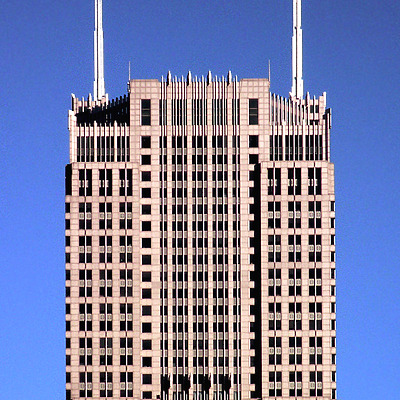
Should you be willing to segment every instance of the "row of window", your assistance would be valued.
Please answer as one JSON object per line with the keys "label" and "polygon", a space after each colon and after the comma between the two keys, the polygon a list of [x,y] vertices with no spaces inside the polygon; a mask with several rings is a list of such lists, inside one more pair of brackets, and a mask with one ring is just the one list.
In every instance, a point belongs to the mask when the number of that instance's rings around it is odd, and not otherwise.
{"label": "row of window", "polygon": [[[159,125],[166,125],[168,112],[171,112],[171,125],[187,125],[187,106],[188,108],[187,100],[181,99],[171,99],[169,108],[167,100],[159,100]],[[227,113],[228,103],[227,99],[212,99],[211,105],[212,107],[212,125],[227,125]],[[207,125],[207,100],[194,99],[192,102],[192,125]],[[152,104],[150,99],[141,99],[141,126],[148,126],[152,125],[151,116],[151,110]],[[249,117],[248,122],[249,125],[258,125],[259,115],[259,110],[258,99],[249,99],[248,106]],[[240,104],[238,99],[232,99],[232,125],[236,125],[240,124],[239,114],[240,116]]]}

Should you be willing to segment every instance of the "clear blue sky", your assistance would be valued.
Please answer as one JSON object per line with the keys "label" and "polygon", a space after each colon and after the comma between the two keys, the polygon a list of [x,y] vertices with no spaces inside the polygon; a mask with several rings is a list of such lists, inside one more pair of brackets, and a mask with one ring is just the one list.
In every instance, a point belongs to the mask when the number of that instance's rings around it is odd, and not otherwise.
{"label": "clear blue sky", "polygon": [[[333,108],[332,158],[336,167],[337,220],[338,375],[338,395],[340,400],[400,400],[400,233],[400,170],[399,166],[400,140],[400,45],[400,1],[393,0],[305,0],[303,5],[304,67],[305,89],[313,95],[328,92],[328,105]],[[64,166],[68,161],[67,111],[70,106],[70,93],[86,97],[92,87],[93,0],[24,0],[2,2],[0,18],[0,90],[2,102],[0,116],[0,399],[37,400],[64,399]],[[194,0],[146,1],[104,0],[105,56],[106,91],[113,97],[125,94],[128,75],[128,61],[132,59],[132,76],[136,78],[160,78],[171,69],[173,75],[206,74],[209,69],[216,75],[225,75],[229,69],[240,78],[267,77],[269,58],[272,66],[272,92],[287,96],[291,85],[291,0],[285,0]]]}

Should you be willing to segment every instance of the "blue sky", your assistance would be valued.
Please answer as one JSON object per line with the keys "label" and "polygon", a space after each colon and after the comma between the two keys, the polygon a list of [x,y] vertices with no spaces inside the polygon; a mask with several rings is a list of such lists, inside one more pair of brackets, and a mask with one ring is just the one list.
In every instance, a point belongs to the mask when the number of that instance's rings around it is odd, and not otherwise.
{"label": "blue sky", "polygon": [[[328,104],[333,110],[332,157],[336,171],[337,217],[338,395],[341,400],[364,400],[399,399],[400,339],[400,217],[399,163],[400,143],[399,93],[400,85],[400,2],[392,0],[311,0],[303,2],[304,68],[305,90],[314,95],[328,92]],[[71,91],[81,98],[92,91],[93,71],[93,1],[23,0],[19,2],[3,2],[0,17],[0,90],[2,100],[0,116],[0,399],[64,399],[64,166],[68,161],[67,115]],[[206,74],[209,69],[216,75],[226,75],[229,69],[240,78],[267,77],[270,58],[272,71],[272,92],[287,96],[291,85],[291,0],[264,0],[230,1],[226,0],[114,1],[104,0],[105,58],[106,89],[111,98],[125,94],[128,75],[128,62],[132,60],[132,78],[159,78],[170,70],[173,75]]]}

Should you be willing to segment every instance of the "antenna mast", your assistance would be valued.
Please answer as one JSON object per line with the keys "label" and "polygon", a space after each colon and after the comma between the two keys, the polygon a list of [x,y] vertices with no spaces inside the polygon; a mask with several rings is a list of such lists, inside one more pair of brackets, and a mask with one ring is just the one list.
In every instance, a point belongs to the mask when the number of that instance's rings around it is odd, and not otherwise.
{"label": "antenna mast", "polygon": [[104,69],[104,49],[103,38],[104,40],[102,17],[102,0],[95,0],[95,20],[94,43],[94,101],[101,99],[105,94]]}
{"label": "antenna mast", "polygon": [[301,18],[301,0],[293,0],[293,26],[292,49],[292,89],[291,94],[292,98],[301,99],[303,98],[303,65],[302,67],[303,59],[302,37]]}

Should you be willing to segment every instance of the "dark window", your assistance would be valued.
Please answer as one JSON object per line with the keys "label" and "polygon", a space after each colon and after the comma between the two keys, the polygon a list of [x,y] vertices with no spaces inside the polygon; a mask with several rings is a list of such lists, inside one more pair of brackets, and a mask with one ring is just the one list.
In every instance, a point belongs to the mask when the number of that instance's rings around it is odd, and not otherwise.
{"label": "dark window", "polygon": [[151,299],[151,289],[142,289],[142,298],[145,299]]}
{"label": "dark window", "polygon": [[141,139],[141,148],[151,148],[151,136],[142,136]]}
{"label": "dark window", "polygon": [[151,350],[152,348],[152,344],[151,340],[142,340],[142,350]]}
{"label": "dark window", "polygon": [[149,271],[143,271],[142,274],[142,282],[151,282],[151,272]]}
{"label": "dark window", "polygon": [[142,231],[151,231],[151,221],[143,221],[142,224]]}
{"label": "dark window", "polygon": [[142,238],[142,248],[151,248],[151,238]]}
{"label": "dark window", "polygon": [[141,165],[151,165],[151,156],[149,155],[142,155],[141,158]]}
{"label": "dark window", "polygon": [[[151,316],[152,314],[152,310],[151,306],[142,306],[142,316]],[[151,332],[151,324],[149,324],[150,326],[150,330],[146,331],[147,332]],[[145,331],[146,330],[142,330],[142,332],[145,332]]]}
{"label": "dark window", "polygon": [[151,101],[148,99],[142,99],[141,102],[141,113],[142,111],[141,119],[142,125],[151,125]]}
{"label": "dark window", "polygon": [[142,196],[140,197],[145,198],[151,198],[151,188],[142,188]]}
{"label": "dark window", "polygon": [[141,176],[141,180],[144,181],[151,181],[151,172],[149,171],[142,171]]}
{"label": "dark window", "polygon": [[142,255],[142,265],[151,265],[151,255]]}
{"label": "dark window", "polygon": [[152,358],[150,357],[143,357],[142,360],[142,367],[152,367]]}
{"label": "dark window", "polygon": [[142,215],[151,215],[151,205],[142,205]]}
{"label": "dark window", "polygon": [[257,148],[259,145],[258,135],[249,135],[249,147],[252,148]]}
{"label": "dark window", "polygon": [[258,125],[258,99],[249,99],[249,125]]}

